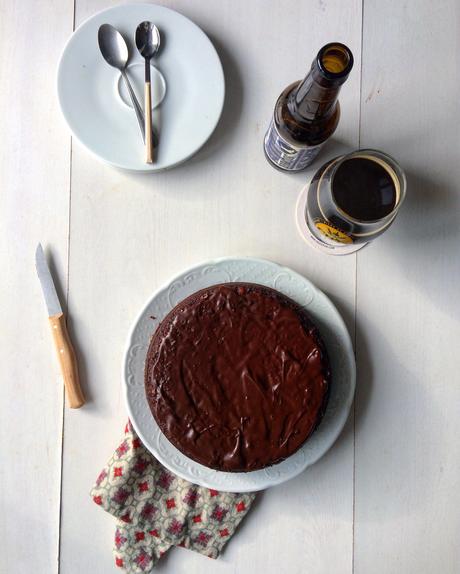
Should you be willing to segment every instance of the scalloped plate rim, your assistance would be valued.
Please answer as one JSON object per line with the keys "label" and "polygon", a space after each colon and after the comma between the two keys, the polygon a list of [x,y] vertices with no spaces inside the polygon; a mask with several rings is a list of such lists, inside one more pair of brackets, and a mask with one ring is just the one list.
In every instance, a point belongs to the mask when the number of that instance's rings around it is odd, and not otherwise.
{"label": "scalloped plate rim", "polygon": [[[184,479],[208,488],[215,488],[220,491],[237,492],[250,492],[259,491],[282,483],[296,477],[310,466],[314,464],[327,453],[339,437],[346,423],[353,403],[356,385],[356,365],[352,342],[345,322],[334,304],[326,294],[315,286],[310,280],[288,267],[279,264],[267,259],[248,256],[225,256],[204,261],[187,268],[176,274],[153,292],[144,305],[132,323],[124,350],[122,365],[122,379],[123,393],[129,417],[136,432],[148,450],[170,471]],[[334,429],[323,448],[288,474],[261,477],[256,484],[244,479],[245,484],[240,482],[237,489],[231,485],[224,490],[221,482],[213,482],[212,478],[218,475],[228,475],[229,482],[237,478],[250,479],[254,474],[264,472],[265,469],[243,473],[229,473],[207,468],[191,459],[178,451],[180,455],[191,466],[205,469],[210,472],[205,477],[193,476],[178,469],[167,460],[151,445],[138,425],[130,403],[129,396],[130,386],[127,382],[127,369],[129,352],[133,345],[133,340],[137,327],[149,308],[158,297],[180,279],[201,269],[231,262],[239,261],[252,262],[259,265],[266,265],[271,266],[306,284],[315,294],[319,294],[334,315],[337,326],[342,333],[341,341],[348,361],[349,375],[349,391],[341,409],[341,417],[336,422]],[[283,461],[266,469],[275,469],[287,462],[305,447],[301,447],[298,451]],[[163,439],[170,445],[175,448],[166,437],[160,430]]]}

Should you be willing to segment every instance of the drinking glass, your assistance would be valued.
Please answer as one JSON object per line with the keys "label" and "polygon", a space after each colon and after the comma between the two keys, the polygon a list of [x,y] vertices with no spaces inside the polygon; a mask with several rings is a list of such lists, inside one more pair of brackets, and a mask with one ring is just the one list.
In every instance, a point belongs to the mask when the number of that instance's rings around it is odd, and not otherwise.
{"label": "drinking glass", "polygon": [[[325,164],[317,171],[305,192],[306,198],[302,205],[303,212],[298,213],[298,217],[303,220],[313,240],[321,247],[339,252],[341,249],[345,252],[355,251],[385,232],[394,220],[405,198],[407,185],[404,172],[398,163],[388,155],[378,150],[364,149],[334,158]],[[362,161],[349,163],[357,159]],[[301,230],[306,227],[299,224]]]}

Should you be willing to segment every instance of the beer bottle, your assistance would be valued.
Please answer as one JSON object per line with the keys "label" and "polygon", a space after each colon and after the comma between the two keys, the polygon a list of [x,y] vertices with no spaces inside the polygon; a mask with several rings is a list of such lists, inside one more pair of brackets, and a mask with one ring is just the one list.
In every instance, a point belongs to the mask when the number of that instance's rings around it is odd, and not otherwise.
{"label": "beer bottle", "polygon": [[347,46],[339,43],[329,43],[322,48],[313,62],[309,73],[304,80],[289,85],[281,94],[276,103],[272,120],[264,140],[264,148],[267,159],[276,167],[288,171],[299,171],[307,167],[314,159],[327,139],[332,135],[338,124],[340,116],[340,107],[337,100],[341,86],[346,80],[353,66],[353,55]]}

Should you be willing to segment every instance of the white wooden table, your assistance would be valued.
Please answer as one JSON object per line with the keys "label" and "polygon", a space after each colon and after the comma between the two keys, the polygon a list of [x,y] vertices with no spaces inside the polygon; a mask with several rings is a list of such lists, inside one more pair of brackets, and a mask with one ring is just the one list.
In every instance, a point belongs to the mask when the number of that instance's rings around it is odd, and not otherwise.
{"label": "white wooden table", "polygon": [[[222,558],[216,562],[182,549],[174,550],[157,571],[170,574],[261,573],[453,574],[460,571],[460,364],[458,346],[460,338],[460,201],[459,180],[460,4],[455,0],[363,0],[194,0],[160,0],[194,20],[213,40],[224,64],[228,92],[223,118],[208,144],[190,161],[171,172],[145,177],[119,172],[97,162],[69,134],[57,107],[54,76],[59,55],[73,28],[95,12],[114,3],[110,0],[0,0],[0,238],[1,274],[0,499],[0,571],[6,573],[71,574],[116,572],[111,553],[114,521],[92,502],[87,492],[118,441],[126,418],[120,385],[120,365],[128,327],[150,293],[173,274],[198,261],[222,255],[256,255],[296,268],[331,296],[343,314],[355,341],[359,385],[354,410],[344,433],[326,457],[296,479],[264,493]],[[307,247],[297,233],[293,219],[296,196],[313,171],[289,176],[273,170],[262,156],[262,139],[276,98],[284,86],[305,74],[318,48],[332,39],[347,43],[355,54],[355,67],[341,94],[343,115],[336,137],[313,166],[344,149],[375,146],[397,157],[408,172],[408,198],[392,231],[361,252],[344,258],[328,257]],[[78,412],[64,408],[63,390],[34,265],[34,251],[38,240],[49,248],[71,318],[71,328],[78,350],[88,404]]]}

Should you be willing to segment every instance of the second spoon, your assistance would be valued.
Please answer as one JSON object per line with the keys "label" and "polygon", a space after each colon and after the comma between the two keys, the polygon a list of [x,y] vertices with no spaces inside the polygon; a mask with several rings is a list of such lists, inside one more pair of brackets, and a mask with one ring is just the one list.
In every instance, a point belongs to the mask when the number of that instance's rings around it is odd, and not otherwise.
{"label": "second spoon", "polygon": [[158,29],[152,22],[144,21],[137,27],[135,37],[136,45],[140,53],[145,58],[145,106],[146,160],[147,163],[153,163],[153,144],[151,136],[152,132],[151,97],[150,62],[151,58],[155,55],[159,48],[160,44],[160,34]]}

